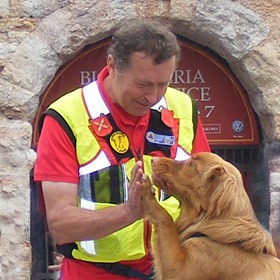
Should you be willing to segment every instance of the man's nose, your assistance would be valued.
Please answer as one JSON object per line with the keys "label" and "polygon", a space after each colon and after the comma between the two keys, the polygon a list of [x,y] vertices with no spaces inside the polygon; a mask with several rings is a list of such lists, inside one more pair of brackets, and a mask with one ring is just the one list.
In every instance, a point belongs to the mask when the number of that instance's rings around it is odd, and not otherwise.
{"label": "man's nose", "polygon": [[155,103],[164,95],[165,91],[160,86],[156,85],[153,85],[148,88],[145,95],[146,100],[148,100],[150,104],[154,104]]}
{"label": "man's nose", "polygon": [[149,104],[155,104],[158,100],[158,98],[157,91],[151,91],[145,95],[145,98]]}

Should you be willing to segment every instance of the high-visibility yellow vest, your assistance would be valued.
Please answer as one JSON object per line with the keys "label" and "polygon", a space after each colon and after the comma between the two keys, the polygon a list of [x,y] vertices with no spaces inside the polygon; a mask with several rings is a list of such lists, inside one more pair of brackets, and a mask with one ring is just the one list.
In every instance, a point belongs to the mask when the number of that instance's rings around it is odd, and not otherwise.
{"label": "high-visibility yellow vest", "polygon": [[[54,116],[64,128],[75,146],[79,167],[80,180],[79,187],[79,207],[94,210],[114,206],[127,200],[127,189],[132,169],[136,161],[134,154],[129,149],[129,140],[115,124],[98,88],[97,83],[93,82],[82,89],[78,89],[63,96],[52,104],[46,113]],[[172,88],[168,88],[164,97],[155,105],[151,109],[151,119],[148,130],[143,141],[145,146],[144,154],[140,155],[143,162],[145,174],[151,175],[151,157],[155,155],[167,156],[182,161],[190,156],[196,126],[195,119],[196,113],[193,107],[193,102],[189,96]],[[142,219],[116,232],[98,240],[83,241],[59,246],[59,250],[67,257],[92,262],[114,262],[139,260],[148,254],[148,247],[153,237],[153,232]],[[179,202],[173,197],[169,197],[161,191],[156,189],[156,196],[160,203],[175,220],[179,213]],[[171,117],[171,123],[164,123],[161,116],[164,109]],[[100,136],[99,132],[108,124],[112,127],[110,131],[105,129],[106,135]],[[95,130],[92,128],[96,124]]]}

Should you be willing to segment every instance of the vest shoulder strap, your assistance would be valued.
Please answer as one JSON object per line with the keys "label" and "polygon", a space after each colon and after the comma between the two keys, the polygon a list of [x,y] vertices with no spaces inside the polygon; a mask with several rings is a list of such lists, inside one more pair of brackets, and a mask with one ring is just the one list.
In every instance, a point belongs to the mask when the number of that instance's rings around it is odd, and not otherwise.
{"label": "vest shoulder strap", "polygon": [[168,109],[173,111],[174,113],[174,117],[177,118],[183,119],[187,119],[193,123],[193,135],[195,136],[196,134],[198,118],[198,111],[197,102],[187,94],[180,91],[174,88],[168,87],[167,91],[165,95],[166,100]]}
{"label": "vest shoulder strap", "polygon": [[66,133],[71,141],[74,147],[76,146],[76,138],[72,130],[69,125],[63,117],[56,111],[50,108],[44,112],[40,118],[39,127],[39,132],[41,132],[43,125],[44,120],[47,115],[49,115],[51,116],[59,123]]}

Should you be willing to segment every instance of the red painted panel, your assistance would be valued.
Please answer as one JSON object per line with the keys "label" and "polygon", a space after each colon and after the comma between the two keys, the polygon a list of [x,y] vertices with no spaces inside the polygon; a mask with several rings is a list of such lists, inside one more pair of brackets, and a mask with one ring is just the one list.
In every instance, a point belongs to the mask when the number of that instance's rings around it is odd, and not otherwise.
{"label": "red painted panel", "polygon": [[201,48],[192,44],[181,41],[182,56],[178,68],[175,72],[173,80],[172,86],[179,88],[190,95],[197,100],[206,135],[211,145],[238,145],[259,144],[258,130],[255,117],[246,93],[232,73],[221,61],[212,54]]}

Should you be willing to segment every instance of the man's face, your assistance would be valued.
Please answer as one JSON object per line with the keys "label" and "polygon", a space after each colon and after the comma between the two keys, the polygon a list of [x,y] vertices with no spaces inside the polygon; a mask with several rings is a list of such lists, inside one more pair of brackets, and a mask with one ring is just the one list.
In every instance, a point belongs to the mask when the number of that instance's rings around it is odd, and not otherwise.
{"label": "man's face", "polygon": [[176,62],[175,56],[160,64],[154,64],[152,58],[144,53],[136,52],[131,55],[131,64],[127,69],[120,71],[116,69],[114,58],[111,56],[108,57],[108,65],[109,73],[112,79],[112,84],[111,92],[108,93],[114,103],[119,105],[128,113],[135,116],[142,116],[146,114],[154,104],[155,104],[162,98],[166,91],[166,89],[171,80],[175,68]]}

